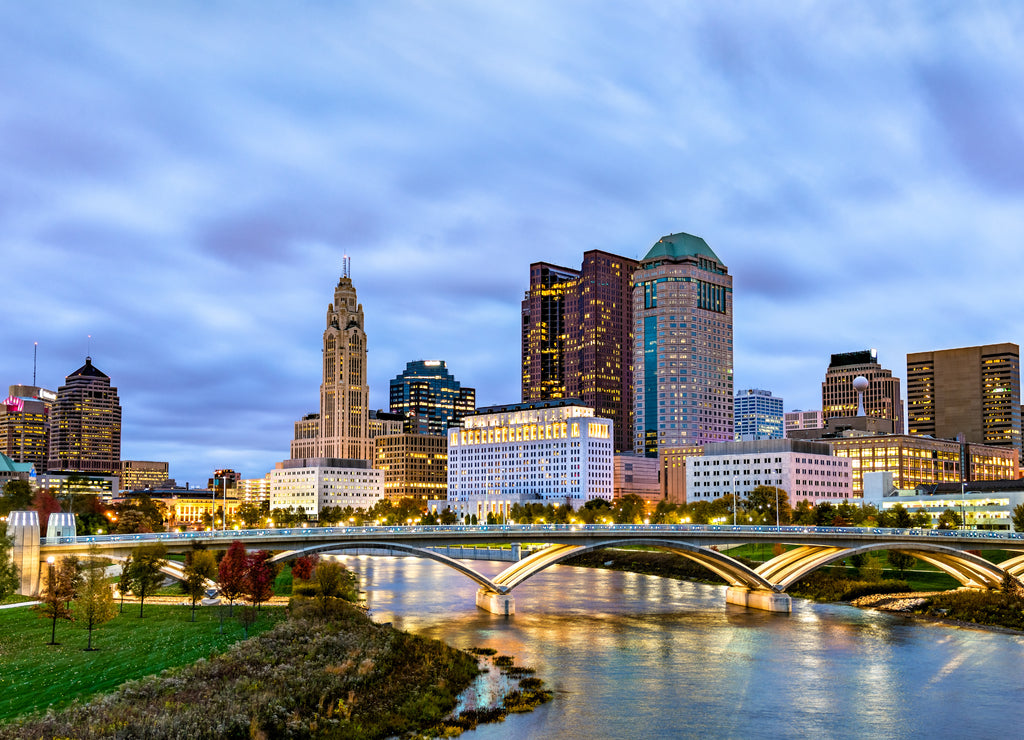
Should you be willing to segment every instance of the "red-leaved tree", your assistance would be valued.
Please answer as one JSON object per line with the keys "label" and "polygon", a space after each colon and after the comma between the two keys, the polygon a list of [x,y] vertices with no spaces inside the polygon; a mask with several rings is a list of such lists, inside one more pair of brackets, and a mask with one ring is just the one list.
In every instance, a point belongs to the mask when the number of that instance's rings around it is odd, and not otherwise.
{"label": "red-leaved tree", "polygon": [[47,530],[48,519],[50,514],[61,512],[61,505],[57,500],[49,489],[41,489],[35,494],[32,504],[32,508],[39,513],[40,529],[44,536]]}
{"label": "red-leaved tree", "polygon": [[316,566],[319,561],[319,555],[306,555],[298,558],[293,562],[292,569],[293,578],[304,581],[309,581]]}
{"label": "red-leaved tree", "polygon": [[246,583],[249,564],[245,548],[242,542],[236,540],[231,545],[219,564],[218,573],[218,580],[220,591],[223,597],[229,599],[229,614],[233,613],[233,602],[246,593]]}
{"label": "red-leaved tree", "polygon": [[276,573],[274,567],[269,561],[272,554],[264,549],[251,554],[248,559],[248,567],[246,581],[246,597],[258,611],[260,605],[270,599],[273,595],[273,585]]}

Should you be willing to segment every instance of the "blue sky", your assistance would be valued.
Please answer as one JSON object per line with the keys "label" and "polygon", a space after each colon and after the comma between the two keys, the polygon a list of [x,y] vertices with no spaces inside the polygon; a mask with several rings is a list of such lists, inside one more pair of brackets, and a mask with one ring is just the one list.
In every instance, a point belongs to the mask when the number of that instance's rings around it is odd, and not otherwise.
{"label": "blue sky", "polygon": [[481,3],[2,3],[0,11],[0,242],[5,278],[0,298],[0,385],[31,382],[33,342],[39,342],[39,384],[55,389],[89,352],[119,389],[124,411],[123,457],[170,461],[174,478],[201,484],[216,466],[259,477],[287,454],[293,420],[317,407],[321,331],[344,253],[349,254],[369,333],[371,406],[387,407],[387,382],[412,359],[443,359],[484,405],[519,399],[519,305],[533,260],[575,266],[592,247],[638,258],[662,235],[682,230],[705,237],[734,275],[736,388],[768,387],[794,408],[817,408],[829,353],[876,347],[883,365],[904,378],[906,352],[1022,340],[1018,285],[1024,259],[1024,5],[933,1],[913,3]]}

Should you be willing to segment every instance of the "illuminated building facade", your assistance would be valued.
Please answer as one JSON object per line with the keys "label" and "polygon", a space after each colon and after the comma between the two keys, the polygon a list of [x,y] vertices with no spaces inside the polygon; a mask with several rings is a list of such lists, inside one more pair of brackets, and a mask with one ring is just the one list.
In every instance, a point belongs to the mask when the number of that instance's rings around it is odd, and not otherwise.
{"label": "illuminated building facade", "polygon": [[833,354],[822,385],[822,414],[825,422],[834,417],[857,417],[859,398],[852,381],[860,375],[870,381],[863,400],[865,415],[894,421],[894,431],[901,433],[905,430],[902,398],[900,390],[900,379],[893,377],[890,370],[882,368],[877,359],[877,352],[873,349],[847,353]]}
{"label": "illuminated building facade", "polygon": [[688,501],[710,500],[735,493],[742,498],[759,486],[773,486],[787,491],[791,506],[804,499],[813,503],[824,501],[838,502],[853,497],[851,460],[834,456],[828,443],[779,439],[747,441],[705,445],[702,456],[688,459],[686,469],[686,486]]}
{"label": "illuminated building facade", "polygon": [[51,414],[49,451],[47,469],[51,471],[79,471],[88,473],[115,474],[119,469],[121,445],[121,408],[116,388],[111,386],[109,377],[91,364],[91,358],[87,357],[85,365],[66,377],[66,382],[58,390]]}
{"label": "illuminated building facade", "polygon": [[120,480],[120,488],[124,491],[129,491],[163,487],[167,485],[169,478],[169,462],[152,461],[123,460],[119,462],[118,473]]}
{"label": "illuminated building facade", "polygon": [[775,396],[769,391],[757,389],[737,391],[734,400],[734,441],[780,439],[784,438],[783,411],[783,399]]}
{"label": "illuminated building facade", "polygon": [[238,485],[238,497],[241,502],[255,504],[270,500],[270,473],[262,478],[244,479],[239,480]]}
{"label": "illuminated building facade", "polygon": [[[320,411],[318,416],[308,415],[296,423],[290,453],[291,459],[334,458],[371,460],[373,447],[368,431],[367,338],[364,329],[363,311],[350,276],[350,263],[346,256],[342,275],[334,291],[334,299],[327,309],[322,355],[323,381],[320,388]],[[308,455],[312,448],[314,455]]]}
{"label": "illuminated building facade", "polygon": [[798,409],[784,413],[784,436],[788,437],[790,431],[795,431],[816,429],[820,429],[824,427],[824,422],[823,415],[821,410],[814,410],[806,411]]}
{"label": "illuminated building facade", "polygon": [[400,433],[375,438],[374,468],[384,471],[385,496],[393,501],[408,497],[419,500],[444,499],[447,493],[447,439],[445,435],[433,435]]}
{"label": "illuminated building facade", "polygon": [[907,354],[908,433],[947,439],[963,439],[969,442],[1021,449],[1021,407],[1019,349],[1018,344],[1003,343],[990,345]]}
{"label": "illuminated building facade", "polygon": [[662,500],[659,459],[629,453],[616,453],[613,459],[613,499],[618,499],[628,495],[635,495],[641,497],[647,504],[655,505]]}
{"label": "illuminated building facade", "polygon": [[53,391],[34,386],[12,385],[9,389],[9,395],[0,405],[0,454],[5,454],[15,462],[32,464],[37,472],[45,472],[48,465],[50,420],[50,409],[57,396]]}
{"label": "illuminated building facade", "polygon": [[634,331],[633,365],[635,397],[634,452],[652,457],[667,449],[730,441],[734,439],[732,280],[726,267],[702,238],[682,233],[663,237],[649,251],[634,274],[633,303]]}
{"label": "illuminated building facade", "polygon": [[425,416],[428,421],[428,434],[443,435],[449,427],[456,424],[465,416],[475,410],[475,389],[463,387],[448,370],[444,360],[408,362],[404,371],[390,381],[390,409],[393,414]]}
{"label": "illuminated building facade", "polygon": [[611,500],[613,493],[613,421],[595,416],[594,409],[573,401],[539,401],[480,409],[448,432],[448,506],[462,517],[476,516],[480,521],[490,514],[505,515],[512,503],[549,503],[578,508],[590,500],[600,498]]}
{"label": "illuminated building facade", "polygon": [[1019,474],[1019,453],[1015,448],[959,443],[955,441],[905,435],[858,435],[824,440],[832,446],[834,456],[848,458],[851,462],[853,497],[863,496],[863,473],[886,471],[894,473],[894,485],[901,489],[910,489],[918,486],[945,483],[961,483],[962,460],[967,460],[963,478],[967,481],[986,481],[1017,478]]}
{"label": "illuminated building facade", "polygon": [[631,431],[632,427],[632,274],[638,263],[631,259],[598,250],[585,251],[581,268],[577,270],[541,262],[532,264],[530,270],[530,285],[522,303],[522,402],[555,399],[575,399],[594,409],[599,417],[613,419],[616,436],[614,446],[618,452],[632,449]]}
{"label": "illuminated building facade", "polygon": [[278,463],[270,473],[271,486],[270,505],[271,510],[303,507],[304,514],[313,519],[317,519],[321,510],[327,507],[349,507],[365,509],[372,508],[384,495],[384,471],[372,469],[368,461],[360,459],[315,458],[311,459],[293,459]]}
{"label": "illuminated building facade", "polygon": [[880,510],[891,509],[898,505],[912,513],[923,512],[929,515],[933,527],[938,525],[940,516],[947,510],[955,511],[968,529],[979,529],[1001,531],[1015,531],[1012,518],[1014,508],[1024,502],[1024,481],[1014,480],[973,481],[964,485],[945,483],[906,490],[895,488],[891,472],[864,474],[864,503],[875,504]]}

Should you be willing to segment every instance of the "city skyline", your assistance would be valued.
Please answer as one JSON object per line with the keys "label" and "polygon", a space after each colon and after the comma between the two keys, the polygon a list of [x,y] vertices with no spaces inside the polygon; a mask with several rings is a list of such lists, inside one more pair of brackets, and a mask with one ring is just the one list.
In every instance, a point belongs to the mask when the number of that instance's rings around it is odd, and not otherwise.
{"label": "city skyline", "polygon": [[57,5],[0,9],[0,60],[15,73],[1,80],[2,249],[8,281],[0,307],[5,320],[0,385],[32,384],[33,341],[40,343],[37,384],[53,390],[90,355],[120,390],[124,459],[170,461],[172,477],[198,485],[223,466],[259,477],[284,456],[295,419],[317,410],[323,307],[347,252],[366,317],[371,408],[388,409],[388,382],[408,361],[440,359],[489,406],[520,397],[520,306],[532,261],[575,266],[589,248],[638,259],[662,236],[683,230],[708,240],[734,276],[735,388],[766,388],[786,399],[787,409],[820,407],[820,381],[830,354],[875,348],[905,384],[907,353],[1022,340],[1021,312],[991,310],[992,280],[1024,268],[1019,238],[1024,228],[1019,36],[1024,23],[1018,8],[904,6],[891,12],[843,7],[792,9],[757,3],[738,8],[592,8],[585,13],[545,6],[267,10],[241,15],[192,6],[161,10],[111,3],[82,18]]}

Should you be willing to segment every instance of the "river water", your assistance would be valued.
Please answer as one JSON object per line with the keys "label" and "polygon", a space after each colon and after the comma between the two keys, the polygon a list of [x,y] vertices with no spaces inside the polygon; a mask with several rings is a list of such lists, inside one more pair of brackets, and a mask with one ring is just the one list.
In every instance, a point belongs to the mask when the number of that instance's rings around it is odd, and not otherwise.
{"label": "river water", "polygon": [[[347,556],[340,558],[359,574],[373,618],[460,647],[490,647],[515,657],[518,664],[533,667],[555,693],[555,700],[532,712],[462,735],[467,740],[502,738],[616,739],[621,738],[1008,738],[1024,736],[1024,636],[947,627],[858,608],[793,600],[793,614],[779,615],[724,604],[724,588],[622,572],[554,566],[515,588],[516,614],[508,619],[475,608],[475,583],[435,561],[406,558]],[[468,564],[489,576],[497,573],[507,564],[478,561]]]}

